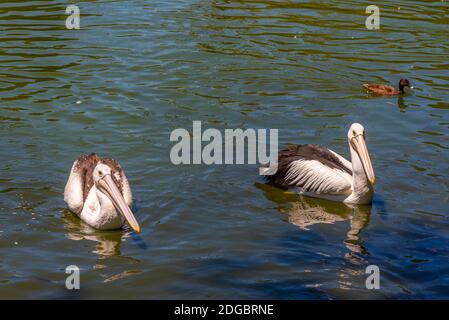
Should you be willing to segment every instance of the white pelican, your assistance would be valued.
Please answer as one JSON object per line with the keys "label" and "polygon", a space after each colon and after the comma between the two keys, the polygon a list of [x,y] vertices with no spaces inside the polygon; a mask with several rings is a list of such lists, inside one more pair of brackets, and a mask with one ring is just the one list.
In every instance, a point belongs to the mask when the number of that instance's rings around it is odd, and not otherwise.
{"label": "white pelican", "polygon": [[278,153],[278,168],[275,174],[266,176],[269,182],[286,189],[293,189],[304,195],[314,197],[355,204],[368,204],[372,202],[373,186],[375,179],[374,172],[365,142],[365,131],[362,125],[355,123],[350,126],[347,136],[351,155],[351,163],[333,151],[315,144],[292,145]]}
{"label": "white pelican", "polygon": [[132,201],[132,193],[127,179],[124,172],[117,161],[110,158],[101,158],[93,153],[79,157],[73,164],[70,175],[64,190],[64,199],[71,211],[75,213],[85,222],[89,225],[97,229],[106,230],[122,228],[126,220],[132,229],[139,233],[140,227],[130,208]]}

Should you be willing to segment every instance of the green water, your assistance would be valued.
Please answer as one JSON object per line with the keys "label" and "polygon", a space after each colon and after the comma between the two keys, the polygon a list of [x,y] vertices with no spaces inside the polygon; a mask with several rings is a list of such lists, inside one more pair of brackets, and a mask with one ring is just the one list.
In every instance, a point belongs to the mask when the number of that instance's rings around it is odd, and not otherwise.
{"label": "green water", "polygon": [[[284,299],[449,298],[449,182],[449,61],[449,10],[447,1],[384,1],[381,7],[380,31],[365,29],[365,3],[356,1],[104,1],[77,1],[81,11],[81,30],[66,30],[65,1],[1,1],[0,12],[0,298],[146,298],[243,298]],[[170,163],[170,132],[177,128],[191,129],[193,120],[201,120],[206,128],[278,128],[280,146],[290,143],[319,143],[349,157],[346,134],[351,122],[361,122],[367,130],[367,142],[377,178],[373,205],[350,208],[342,204],[304,198],[264,185],[255,165],[221,166],[191,165],[175,166]],[[101,232],[90,229],[66,209],[62,194],[73,160],[81,154],[92,152],[118,159],[125,170],[135,196],[135,212],[143,230],[140,236],[124,231]],[[409,79],[415,88],[403,98],[380,98],[367,95],[360,85],[366,82],[397,83],[402,76]],[[74,264],[81,268],[81,291],[65,290],[65,267]],[[381,273],[380,290],[365,289],[365,267],[378,264]]]}

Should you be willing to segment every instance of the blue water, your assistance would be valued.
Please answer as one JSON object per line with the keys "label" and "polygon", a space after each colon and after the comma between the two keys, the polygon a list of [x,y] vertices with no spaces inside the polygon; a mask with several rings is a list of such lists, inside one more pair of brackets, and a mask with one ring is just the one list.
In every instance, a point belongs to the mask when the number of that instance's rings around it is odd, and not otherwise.
{"label": "blue water", "polygon": [[[384,1],[381,5],[381,25],[378,31],[365,29],[365,3],[354,1],[138,1],[103,1],[77,1],[81,11],[81,30],[66,30],[65,1],[2,1],[0,9],[0,298],[89,298],[153,299],[157,298],[360,299],[447,299],[449,295],[449,209],[449,106],[447,96],[449,88],[448,2]],[[346,134],[351,122],[361,122],[366,128],[368,145],[377,179],[373,206],[352,207],[327,201],[304,198],[265,185],[254,165],[224,166],[189,165],[175,166],[170,162],[170,133],[177,128],[191,129],[193,120],[201,120],[205,128],[278,128],[281,147],[291,143],[319,143],[349,157]],[[121,230],[102,232],[91,229],[66,209],[62,194],[72,163],[81,154],[92,152],[118,159],[130,180],[136,201],[135,210],[143,231],[138,235]],[[360,85],[368,81],[395,84],[404,76],[416,87],[403,98],[381,98],[368,95]],[[81,268],[81,291],[65,290],[65,267],[74,264]],[[367,290],[365,268],[376,264],[380,270],[380,290]]]}

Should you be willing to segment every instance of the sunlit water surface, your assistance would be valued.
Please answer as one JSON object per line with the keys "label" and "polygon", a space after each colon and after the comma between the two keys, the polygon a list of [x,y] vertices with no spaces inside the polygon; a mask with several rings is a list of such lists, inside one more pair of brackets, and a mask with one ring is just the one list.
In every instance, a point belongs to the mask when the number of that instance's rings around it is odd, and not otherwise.
{"label": "sunlit water surface", "polygon": [[[81,11],[81,30],[66,30],[65,1],[1,1],[0,12],[0,298],[235,298],[284,299],[449,298],[449,182],[449,70],[448,1],[384,1],[381,7],[381,30],[372,31],[365,29],[365,4],[357,1],[200,1],[77,1]],[[179,127],[191,130],[193,120],[201,120],[204,128],[278,128],[280,146],[290,143],[321,143],[348,157],[346,133],[351,122],[361,122],[367,130],[367,141],[377,178],[373,205],[350,208],[342,204],[303,198],[264,185],[255,165],[223,166],[173,166],[170,161],[170,132]],[[82,153],[94,152],[119,159],[131,183],[135,197],[135,210],[143,231],[138,235],[124,231],[101,232],[90,229],[65,208],[62,193],[73,160]],[[415,88],[403,98],[376,98],[365,93],[360,84],[367,82],[397,83],[401,77],[409,78]],[[76,264],[81,270],[81,291],[65,290],[65,267]],[[381,270],[380,290],[365,289],[365,267],[374,264]]]}

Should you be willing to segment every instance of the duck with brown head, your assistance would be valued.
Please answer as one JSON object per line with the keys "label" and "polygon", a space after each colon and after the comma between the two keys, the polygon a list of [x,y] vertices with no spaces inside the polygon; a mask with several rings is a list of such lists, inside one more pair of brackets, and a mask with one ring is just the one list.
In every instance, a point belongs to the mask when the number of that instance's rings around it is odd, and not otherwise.
{"label": "duck with brown head", "polygon": [[382,84],[363,84],[363,87],[369,92],[373,94],[382,96],[403,95],[405,92],[405,87],[409,87],[412,88],[408,79],[400,79],[399,84],[399,90],[398,90],[391,86]]}

